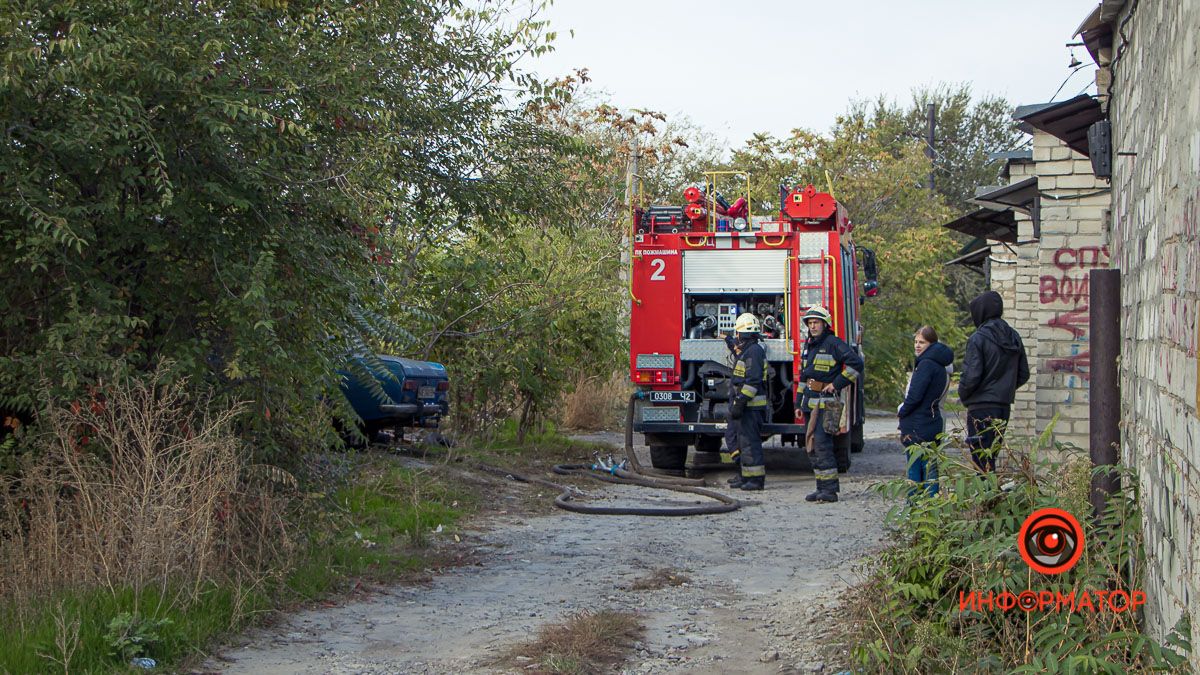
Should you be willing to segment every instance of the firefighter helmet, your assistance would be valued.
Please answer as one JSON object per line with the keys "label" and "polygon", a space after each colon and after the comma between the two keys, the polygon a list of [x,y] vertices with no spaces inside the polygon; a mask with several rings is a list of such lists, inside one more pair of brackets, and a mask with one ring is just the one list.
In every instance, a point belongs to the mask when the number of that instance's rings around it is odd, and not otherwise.
{"label": "firefighter helmet", "polygon": [[736,333],[757,333],[761,332],[761,326],[757,317],[753,313],[746,312],[737,317],[734,329]]}
{"label": "firefighter helmet", "polygon": [[806,322],[811,319],[819,319],[825,322],[827,326],[832,324],[832,318],[830,312],[822,306],[817,305],[809,308],[804,314],[802,318],[802,321]]}

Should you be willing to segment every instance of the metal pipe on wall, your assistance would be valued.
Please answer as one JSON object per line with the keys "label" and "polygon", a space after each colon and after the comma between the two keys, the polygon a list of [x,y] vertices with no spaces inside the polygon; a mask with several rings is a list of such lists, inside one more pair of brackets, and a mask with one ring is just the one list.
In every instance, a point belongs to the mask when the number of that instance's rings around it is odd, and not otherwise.
{"label": "metal pipe on wall", "polygon": [[[1089,447],[1092,467],[1115,466],[1119,463],[1120,431],[1120,389],[1118,364],[1121,343],[1120,326],[1121,297],[1120,288],[1120,269],[1093,269],[1089,274],[1090,316],[1090,380],[1089,403],[1090,432]],[[1114,471],[1094,473],[1091,480],[1090,500],[1096,519],[1103,513],[1109,496],[1120,489],[1119,478]]]}

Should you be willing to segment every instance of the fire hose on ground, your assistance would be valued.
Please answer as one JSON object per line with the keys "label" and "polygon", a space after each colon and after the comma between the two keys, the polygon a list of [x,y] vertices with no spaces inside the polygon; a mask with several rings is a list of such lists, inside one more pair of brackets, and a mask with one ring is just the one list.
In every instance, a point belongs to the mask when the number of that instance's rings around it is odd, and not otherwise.
{"label": "fire hose on ground", "polygon": [[558,508],[577,513],[599,515],[683,516],[718,514],[734,511],[748,503],[700,486],[704,485],[704,480],[674,477],[643,469],[633,448],[632,434],[634,402],[636,398],[636,393],[630,397],[625,428],[625,448],[627,459],[635,471],[626,470],[623,463],[598,461],[594,464],[558,464],[552,469],[558,475],[579,475],[605,482],[646,487],[698,495],[716,500],[715,504],[675,507],[648,507],[592,506],[579,503],[575,499],[579,492],[575,487],[562,485],[543,479],[525,476],[505,469],[480,464],[481,468],[508,476],[521,482],[534,483],[561,490],[554,502]]}

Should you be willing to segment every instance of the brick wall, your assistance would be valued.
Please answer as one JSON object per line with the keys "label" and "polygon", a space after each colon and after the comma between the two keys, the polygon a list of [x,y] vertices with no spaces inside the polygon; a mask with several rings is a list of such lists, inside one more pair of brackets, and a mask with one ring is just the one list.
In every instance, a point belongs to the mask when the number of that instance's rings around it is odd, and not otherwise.
{"label": "brick wall", "polygon": [[1055,440],[1086,449],[1088,445],[1089,421],[1089,273],[1092,268],[1109,266],[1109,246],[1102,218],[1110,200],[1107,182],[1095,178],[1089,160],[1073,151],[1056,138],[1044,133],[1035,133],[1033,155],[1039,190],[1042,194],[1036,287],[1034,292],[1022,298],[1035,307],[1037,342],[1030,355],[1037,362],[1036,389],[1039,428],[1045,428],[1057,414]]}
{"label": "brick wall", "polygon": [[1013,406],[1011,428],[1014,435],[1033,435],[1042,432],[1058,414],[1055,439],[1086,449],[1088,438],[1088,272],[1093,267],[1108,267],[1109,253],[1102,217],[1109,202],[1107,183],[1094,178],[1089,161],[1049,134],[1036,132],[1033,137],[1033,162],[1009,163],[1010,184],[1035,176],[1042,194],[1039,237],[1030,218],[1017,213],[1018,243],[1012,250],[1002,245],[993,245],[992,288],[1004,296],[1006,320],[1020,333],[1025,345],[1031,372],[1030,383],[1019,389]]}
{"label": "brick wall", "polygon": [[[1130,40],[1120,61],[1116,64],[1109,113],[1113,126],[1112,256],[1114,265],[1122,271],[1122,451],[1125,460],[1139,469],[1145,518],[1148,607],[1152,630],[1161,635],[1188,610],[1195,625],[1200,625],[1200,445],[1198,353],[1200,349],[1200,153],[1200,3],[1142,3],[1123,30]],[[1128,2],[1115,22],[1126,20],[1130,9]],[[1200,639],[1194,629],[1192,642],[1200,652]],[[1119,49],[1123,38],[1116,34],[1114,48]],[[1200,658],[1193,654],[1193,666],[1200,668]]]}
{"label": "brick wall", "polygon": [[[1035,435],[1040,427],[1036,398],[1036,353],[1038,341],[1036,306],[1033,297],[1036,293],[1038,243],[1034,239],[1032,220],[1027,216],[1018,212],[1016,216],[1018,231],[1017,242],[1032,242],[1012,246],[1012,250],[1002,245],[993,246],[994,257],[1004,263],[993,263],[992,276],[994,281],[997,274],[1003,274],[1009,281],[1004,289],[998,288],[993,281],[992,289],[1001,293],[1004,301],[1005,319],[1021,336],[1029,358],[1031,374],[1029,383],[1018,389],[1012,409],[1010,429],[1012,434],[1020,436]],[[1008,167],[1010,183],[1016,183],[1035,175],[1034,163],[1027,161],[1011,162]]]}

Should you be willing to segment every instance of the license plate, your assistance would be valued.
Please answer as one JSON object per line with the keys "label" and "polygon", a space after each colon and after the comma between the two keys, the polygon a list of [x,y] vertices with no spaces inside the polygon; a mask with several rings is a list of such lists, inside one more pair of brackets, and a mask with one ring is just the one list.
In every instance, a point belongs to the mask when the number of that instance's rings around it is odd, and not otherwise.
{"label": "license plate", "polygon": [[696,392],[692,391],[651,391],[649,394],[649,400],[655,402],[686,403],[694,403],[696,400]]}
{"label": "license plate", "polygon": [[418,389],[418,397],[422,399],[430,399],[434,398],[435,394],[435,386],[420,386]]}

